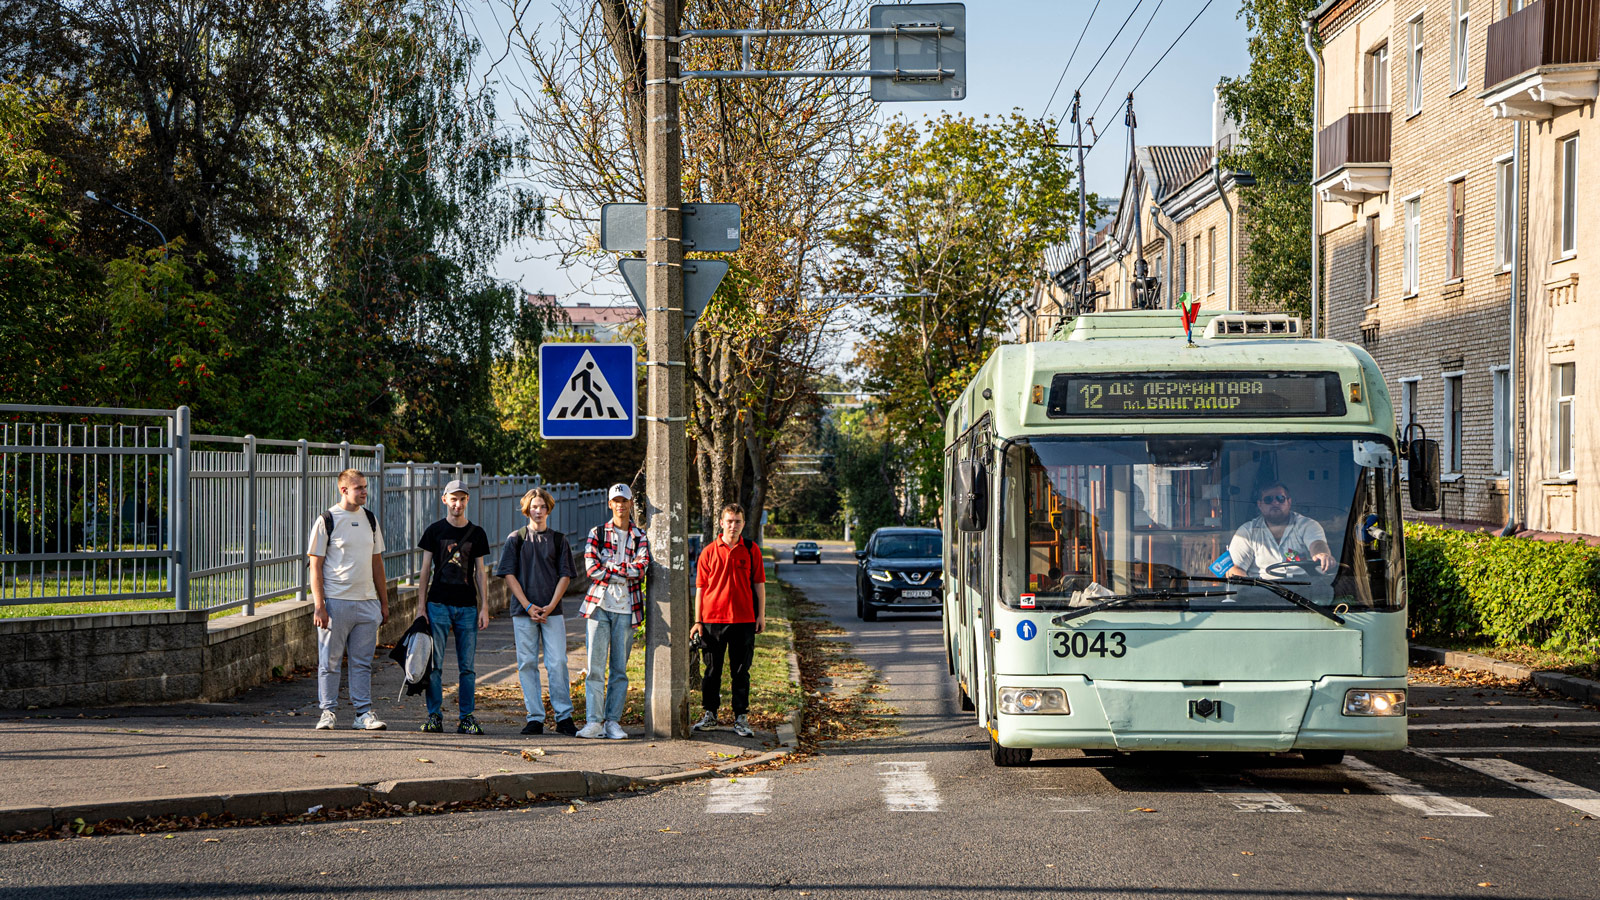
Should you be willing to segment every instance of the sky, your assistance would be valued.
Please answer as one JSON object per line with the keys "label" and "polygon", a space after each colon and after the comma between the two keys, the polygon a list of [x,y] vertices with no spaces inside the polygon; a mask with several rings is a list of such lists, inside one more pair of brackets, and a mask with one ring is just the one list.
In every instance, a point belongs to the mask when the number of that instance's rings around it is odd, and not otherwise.
{"label": "sky", "polygon": [[[1210,144],[1214,87],[1221,78],[1241,76],[1248,70],[1247,34],[1235,0],[1130,0],[968,0],[967,11],[967,98],[953,103],[883,103],[880,116],[918,118],[949,113],[978,117],[1019,112],[1032,119],[1048,114],[1064,122],[1073,91],[1081,85],[1086,116],[1099,108],[1096,127],[1105,137],[1086,160],[1086,181],[1091,192],[1114,197],[1119,193],[1128,151],[1119,102],[1149,72],[1135,99],[1139,144]],[[496,277],[519,283],[526,291],[554,293],[567,305],[582,301],[608,306],[618,298],[584,296],[572,287],[586,282],[585,277],[569,278],[553,261],[538,259],[542,248],[532,241],[503,251],[496,264]],[[479,0],[473,20],[486,44],[492,44],[508,22],[503,0]],[[548,0],[532,0],[523,27],[528,31],[553,14]],[[509,60],[493,75],[511,81],[520,75]],[[507,125],[516,127],[507,99],[512,91],[500,90]],[[1171,51],[1152,73],[1151,67],[1171,45]]]}

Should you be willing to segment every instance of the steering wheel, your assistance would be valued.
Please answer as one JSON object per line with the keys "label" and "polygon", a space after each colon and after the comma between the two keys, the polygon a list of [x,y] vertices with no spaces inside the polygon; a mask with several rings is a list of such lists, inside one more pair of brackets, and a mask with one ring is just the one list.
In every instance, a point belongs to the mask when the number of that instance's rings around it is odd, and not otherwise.
{"label": "steering wheel", "polygon": [[1288,561],[1271,564],[1263,569],[1263,575],[1276,579],[1280,579],[1297,574],[1325,576],[1333,573],[1324,573],[1314,559],[1305,561]]}

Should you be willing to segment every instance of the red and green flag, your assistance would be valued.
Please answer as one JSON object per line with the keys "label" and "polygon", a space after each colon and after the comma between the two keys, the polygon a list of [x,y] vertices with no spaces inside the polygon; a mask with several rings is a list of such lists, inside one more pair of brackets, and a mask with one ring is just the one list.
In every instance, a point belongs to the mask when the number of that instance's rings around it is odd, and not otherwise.
{"label": "red and green flag", "polygon": [[1179,297],[1183,316],[1186,338],[1192,342],[1192,325],[1197,319],[1200,307],[1200,301],[1192,296],[1189,292],[1185,292]]}

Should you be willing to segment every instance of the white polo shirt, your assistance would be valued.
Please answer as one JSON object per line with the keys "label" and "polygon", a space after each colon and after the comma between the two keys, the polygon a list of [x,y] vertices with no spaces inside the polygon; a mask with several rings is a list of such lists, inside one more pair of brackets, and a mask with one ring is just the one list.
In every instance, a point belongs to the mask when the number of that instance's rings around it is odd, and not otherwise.
{"label": "white polo shirt", "polygon": [[1326,543],[1325,531],[1316,520],[1291,512],[1289,521],[1285,526],[1281,537],[1275,537],[1263,517],[1259,516],[1240,527],[1230,541],[1229,551],[1233,564],[1246,572],[1250,577],[1265,578],[1288,578],[1297,573],[1282,573],[1269,576],[1264,571],[1270,566],[1277,563],[1293,561],[1312,562],[1311,546],[1318,542]]}
{"label": "white polo shirt", "polygon": [[325,557],[322,568],[324,597],[345,600],[375,600],[377,595],[372,573],[372,556],[385,550],[380,524],[370,527],[364,508],[350,512],[337,505],[329,509],[333,523],[332,537],[325,531],[324,516],[317,516],[311,531],[308,555]]}

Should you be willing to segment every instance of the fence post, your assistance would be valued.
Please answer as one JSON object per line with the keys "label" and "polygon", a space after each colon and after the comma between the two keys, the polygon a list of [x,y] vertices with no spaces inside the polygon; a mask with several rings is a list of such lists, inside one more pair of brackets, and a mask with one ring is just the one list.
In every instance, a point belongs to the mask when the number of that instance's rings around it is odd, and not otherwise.
{"label": "fence post", "polygon": [[308,443],[306,439],[299,439],[297,443],[297,458],[299,466],[299,515],[296,530],[298,545],[305,557],[300,568],[299,587],[301,600],[309,599],[309,526],[308,522],[310,510],[309,485],[309,460]]}
{"label": "fence post", "polygon": [[348,441],[342,441],[340,445],[340,465],[341,471],[350,467],[350,450]]}
{"label": "fence post", "polygon": [[190,409],[185,405],[177,408],[174,415],[172,497],[170,503],[172,522],[171,534],[173,561],[171,569],[175,608],[186,611],[189,607],[189,591],[190,445],[191,426]]}
{"label": "fence post", "polygon": [[406,495],[407,511],[405,528],[406,548],[406,577],[408,581],[414,571],[413,564],[413,549],[415,542],[412,535],[412,528],[415,521],[415,491],[413,486],[415,478],[415,463],[406,462]]}
{"label": "fence post", "polygon": [[246,543],[246,594],[245,615],[254,616],[256,591],[257,527],[258,498],[257,489],[257,461],[255,437],[248,433],[245,437],[246,487],[246,525],[244,532]]}
{"label": "fence post", "polygon": [[[384,495],[386,483],[385,474],[385,451],[384,444],[380,443],[375,446],[375,462],[376,474],[374,479],[378,481],[376,509],[374,515],[381,530],[386,522],[384,515]],[[388,563],[386,558],[383,563],[385,580],[388,580]]]}

